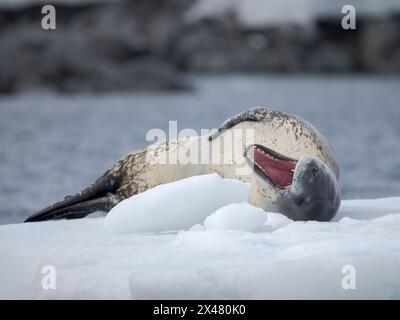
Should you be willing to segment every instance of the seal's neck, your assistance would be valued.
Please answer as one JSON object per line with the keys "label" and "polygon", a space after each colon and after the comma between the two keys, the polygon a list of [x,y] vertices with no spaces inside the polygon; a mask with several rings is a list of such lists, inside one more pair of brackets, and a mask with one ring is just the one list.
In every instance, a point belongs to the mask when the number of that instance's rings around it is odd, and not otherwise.
{"label": "seal's neck", "polygon": [[250,204],[268,211],[275,212],[277,209],[275,204],[276,198],[274,191],[268,186],[264,185],[260,182],[254,177],[252,177],[250,182],[251,184],[249,196],[248,201]]}

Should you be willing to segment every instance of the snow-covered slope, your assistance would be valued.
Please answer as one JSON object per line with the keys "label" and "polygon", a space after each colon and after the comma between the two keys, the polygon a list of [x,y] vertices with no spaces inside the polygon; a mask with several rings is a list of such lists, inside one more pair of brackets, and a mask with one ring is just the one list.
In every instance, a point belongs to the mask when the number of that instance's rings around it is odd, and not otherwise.
{"label": "snow-covered slope", "polygon": [[[253,299],[276,298],[345,298],[357,298],[400,299],[400,197],[374,200],[354,200],[344,201],[335,221],[327,223],[313,222],[294,222],[279,213],[265,213],[247,204],[229,204],[212,214],[205,214],[205,221],[190,228],[169,232],[120,234],[110,231],[104,218],[89,218],[79,220],[7,225],[0,226],[0,298],[85,298],[162,299],[190,298]],[[206,207],[212,208],[212,202],[226,191],[213,185],[219,180],[212,175],[201,191],[201,180],[195,177],[185,191],[188,198],[192,188],[198,192],[213,192]],[[50,275],[56,289],[43,289],[42,282],[48,283]],[[119,223],[133,223],[128,216],[113,217]],[[349,278],[355,289],[343,289],[342,283],[346,284]],[[155,203],[160,189],[152,189]],[[180,219],[179,214],[170,219]],[[175,190],[180,190],[178,181]],[[179,203],[169,203],[173,207]]]}
{"label": "snow-covered slope", "polygon": [[249,27],[260,27],[268,25],[285,24],[285,23],[306,24],[312,23],[316,18],[321,16],[342,17],[341,11],[343,6],[350,4],[354,6],[358,15],[365,16],[378,16],[392,13],[400,10],[400,5],[398,0],[387,0],[383,2],[378,2],[374,0],[352,0],[351,2],[343,0],[336,1],[326,0],[221,0],[198,0],[190,9],[187,13],[187,19],[190,21],[196,21],[203,18],[216,17],[226,14],[234,14],[242,25]]}

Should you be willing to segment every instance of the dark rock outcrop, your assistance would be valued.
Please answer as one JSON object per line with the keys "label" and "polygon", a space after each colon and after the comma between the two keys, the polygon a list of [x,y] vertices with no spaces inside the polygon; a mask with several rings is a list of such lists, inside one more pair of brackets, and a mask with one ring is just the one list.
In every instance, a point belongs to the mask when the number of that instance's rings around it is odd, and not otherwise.
{"label": "dark rock outcrop", "polygon": [[97,2],[81,5],[56,5],[57,15],[57,30],[45,30],[41,28],[41,5],[9,9],[0,8],[0,92],[11,92],[34,88],[52,88],[64,92],[151,89],[180,89],[186,87],[182,75],[184,71],[232,72],[263,72],[267,71],[288,72],[400,72],[400,15],[379,18],[357,17],[357,30],[343,30],[340,25],[340,17],[324,17],[307,26],[285,25],[252,29],[243,27],[234,16],[230,15],[193,22],[186,21],[183,17],[195,0],[134,0],[107,3]]}
{"label": "dark rock outcrop", "polygon": [[190,1],[170,1],[164,0],[150,1],[141,0],[106,3],[96,3],[84,5],[56,5],[57,30],[42,30],[41,25],[41,6],[34,6],[26,8],[4,10],[0,11],[0,91],[9,92],[34,87],[48,87],[63,91],[91,91],[145,89],[176,89],[185,88],[185,83],[171,58],[170,45],[182,26],[181,15]]}

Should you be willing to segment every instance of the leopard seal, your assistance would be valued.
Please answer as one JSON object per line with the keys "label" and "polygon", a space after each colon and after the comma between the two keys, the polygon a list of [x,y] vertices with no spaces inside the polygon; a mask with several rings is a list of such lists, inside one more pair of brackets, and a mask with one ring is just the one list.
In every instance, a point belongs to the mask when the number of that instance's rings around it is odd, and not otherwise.
{"label": "leopard seal", "polygon": [[[30,216],[26,222],[65,218],[70,219],[83,217],[95,211],[109,211],[122,200],[159,185],[198,175],[216,172],[223,177],[242,180],[251,184],[249,203],[267,210],[282,213],[294,220],[309,220],[328,221],[334,217],[340,205],[339,167],[334,153],[321,133],[309,123],[297,116],[263,107],[254,107],[227,120],[211,134],[198,136],[187,136],[154,143],[142,149],[134,151],[124,156],[91,185],[76,195],[70,196]],[[251,139],[243,139],[243,132],[251,132]],[[196,161],[186,158],[187,153],[195,155]]]}

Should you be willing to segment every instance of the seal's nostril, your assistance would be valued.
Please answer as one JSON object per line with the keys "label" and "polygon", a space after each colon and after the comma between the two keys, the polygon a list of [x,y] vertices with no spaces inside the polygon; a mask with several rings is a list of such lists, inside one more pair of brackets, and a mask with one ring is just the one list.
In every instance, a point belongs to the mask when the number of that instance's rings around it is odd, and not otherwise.
{"label": "seal's nostril", "polygon": [[305,199],[302,197],[300,197],[296,199],[296,204],[299,206],[301,206],[304,202]]}
{"label": "seal's nostril", "polygon": [[318,172],[319,171],[318,167],[313,167],[311,170],[313,176],[315,176]]}

